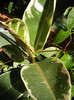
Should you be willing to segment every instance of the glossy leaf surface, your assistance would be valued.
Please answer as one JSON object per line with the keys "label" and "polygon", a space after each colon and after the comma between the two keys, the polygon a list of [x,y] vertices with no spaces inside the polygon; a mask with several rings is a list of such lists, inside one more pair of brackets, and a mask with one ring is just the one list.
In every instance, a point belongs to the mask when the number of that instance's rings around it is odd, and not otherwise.
{"label": "glossy leaf surface", "polygon": [[35,51],[40,50],[42,49],[49,33],[49,30],[52,22],[54,10],[55,8],[55,4],[56,0],[31,0],[23,16],[23,20],[26,24],[28,28],[30,39],[30,43],[32,47],[33,47]]}
{"label": "glossy leaf surface", "polygon": [[[0,100],[10,100],[8,99],[13,100],[17,100],[18,98],[23,96],[24,93],[25,95],[26,89],[20,77],[20,70],[18,69],[15,70],[13,70],[5,73],[1,75],[0,76]],[[15,78],[15,76],[16,76],[16,77]]]}
{"label": "glossy leaf surface", "polygon": [[24,66],[21,71],[21,77],[29,93],[34,100],[70,100],[71,90],[70,86],[71,86],[69,74],[66,69],[62,62],[57,58],[47,58],[42,61],[31,64],[27,66]]}

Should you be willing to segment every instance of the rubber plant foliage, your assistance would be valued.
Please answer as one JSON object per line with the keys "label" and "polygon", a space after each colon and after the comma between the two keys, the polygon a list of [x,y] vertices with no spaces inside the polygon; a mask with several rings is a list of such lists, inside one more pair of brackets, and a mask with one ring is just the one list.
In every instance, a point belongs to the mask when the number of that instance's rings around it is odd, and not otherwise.
{"label": "rubber plant foliage", "polygon": [[[71,88],[70,77],[68,72],[64,64],[60,59],[55,57],[51,57],[49,52],[49,56],[45,57],[46,58],[39,61],[36,60],[38,54],[40,56],[39,51],[43,50],[43,48],[49,34],[50,29],[52,22],[53,19],[56,2],[56,0],[31,0],[26,9],[23,15],[23,16],[22,20],[17,18],[14,18],[10,20],[5,22],[1,22],[1,24],[3,24],[8,31],[4,30],[0,32],[0,38],[4,40],[6,42],[1,42],[1,48],[3,48],[3,51],[15,62],[16,62],[22,66],[19,70],[16,67],[15,70],[13,66],[13,70],[9,70],[0,76],[0,99],[1,99],[5,100],[6,98],[9,99],[14,100],[12,99],[19,100],[70,100],[71,96]],[[14,59],[13,54],[19,56],[19,54],[21,55],[17,61],[18,58]],[[17,50],[17,53],[14,52]],[[12,50],[10,49],[12,46]],[[56,46],[55,49],[57,49]],[[52,54],[53,55],[55,52]],[[18,49],[19,47],[19,51]],[[21,60],[22,58],[22,62]],[[23,67],[22,65],[23,63]],[[15,76],[14,74],[15,72]]]}

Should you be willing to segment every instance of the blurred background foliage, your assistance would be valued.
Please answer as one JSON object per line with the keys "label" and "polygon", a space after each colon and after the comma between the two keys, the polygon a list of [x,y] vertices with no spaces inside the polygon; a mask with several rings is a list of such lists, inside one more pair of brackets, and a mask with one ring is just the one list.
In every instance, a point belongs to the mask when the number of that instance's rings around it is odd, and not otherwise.
{"label": "blurred background foliage", "polygon": [[[17,17],[21,18],[23,14],[23,13],[27,6],[30,1],[31,0],[0,0],[0,13],[2,13],[8,15],[10,17]],[[70,6],[74,6],[74,0],[57,0],[56,8],[55,13],[54,20],[58,17],[62,15],[66,9],[67,8]]]}

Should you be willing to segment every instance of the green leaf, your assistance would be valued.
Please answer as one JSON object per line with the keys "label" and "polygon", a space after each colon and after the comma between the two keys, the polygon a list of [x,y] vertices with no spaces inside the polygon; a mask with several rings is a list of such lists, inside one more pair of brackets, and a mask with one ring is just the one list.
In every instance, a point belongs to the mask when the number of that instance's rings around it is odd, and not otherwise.
{"label": "green leaf", "polygon": [[7,45],[2,47],[4,52],[14,61],[19,62],[23,62],[24,60],[25,55],[24,54],[21,49],[20,50],[17,46],[13,45]]}
{"label": "green leaf", "polygon": [[74,85],[72,85],[71,95],[71,99],[74,98]]}
{"label": "green leaf", "polygon": [[[0,36],[0,47],[7,45],[10,45],[10,43],[14,43],[8,39],[8,37],[11,38],[15,43],[15,40],[11,34],[6,30],[2,30],[4,31],[1,31]],[[3,33],[3,37],[4,36],[2,39],[1,33]],[[7,36],[7,37],[6,38],[6,36]],[[5,39],[4,40],[4,38],[5,38]],[[6,39],[8,40],[5,40]]]}
{"label": "green leaf", "polygon": [[72,70],[71,69],[73,65],[73,57],[71,55],[67,54],[66,54],[64,55],[59,59],[65,64],[65,65],[68,70]]}
{"label": "green leaf", "polygon": [[69,13],[67,21],[67,26],[68,30],[72,30],[70,29],[74,28],[74,6]]}
{"label": "green leaf", "polygon": [[45,49],[41,52],[39,53],[41,54],[45,56],[45,57],[49,57],[54,56],[57,54],[59,49],[55,47],[49,47]]}
{"label": "green leaf", "polygon": [[54,40],[54,44],[56,45],[61,43],[62,42],[70,35],[70,31],[64,31],[62,28],[57,34]]}
{"label": "green leaf", "polygon": [[30,37],[30,43],[32,47],[36,50],[41,50],[43,47],[46,41],[47,37],[48,36],[50,27],[52,22],[54,10],[55,6],[54,8],[55,5],[55,1],[57,0],[31,0],[23,16],[23,20],[26,24],[27,25]]}
{"label": "green leaf", "polygon": [[71,90],[71,86],[69,73],[67,71],[63,63],[57,58],[47,58],[42,61],[31,64],[28,65],[23,67],[21,71],[21,77],[29,93],[34,100],[70,100]]}
{"label": "green leaf", "polygon": [[8,6],[8,12],[11,13],[12,11],[13,6],[13,2],[10,2]]}
{"label": "green leaf", "polygon": [[[22,52],[19,48],[15,46],[10,44],[11,45],[2,46],[3,50],[13,61],[20,62],[24,60],[24,57],[22,56]],[[2,43],[2,40],[3,40],[5,43],[5,40],[7,44],[7,42],[4,38],[2,39],[2,37],[0,39],[1,42],[0,43]]]}
{"label": "green leaf", "polygon": [[5,73],[8,69],[8,65],[2,65],[3,70]]}
{"label": "green leaf", "polygon": [[66,16],[67,16],[69,12],[72,8],[73,7],[68,7],[65,11],[63,15]]}
{"label": "green leaf", "polygon": [[30,39],[29,41],[29,35],[27,27],[25,23],[21,20],[17,18],[13,18],[13,19],[7,21],[6,24],[10,26],[20,37],[27,45],[27,41],[29,44]]}
{"label": "green leaf", "polygon": [[[23,62],[24,60],[24,56],[26,56],[25,52],[24,54],[23,52],[18,46],[11,43],[5,39],[1,36],[0,37],[0,46],[7,55],[14,61],[19,62]],[[15,41],[12,36],[8,31],[2,31],[3,33],[4,34],[14,40],[14,43]]]}
{"label": "green leaf", "polygon": [[17,68],[20,64],[21,66],[29,64],[29,61],[28,60],[24,58],[23,62],[13,62],[13,68]]}
{"label": "green leaf", "polygon": [[67,24],[67,19],[63,17],[60,17],[56,19],[56,20],[51,27],[53,29],[58,31],[63,28],[66,28]]}
{"label": "green leaf", "polygon": [[20,70],[18,69],[15,70],[13,70],[5,73],[1,75],[0,76],[0,100],[17,100],[18,98],[23,96],[24,93],[25,95],[26,89],[21,79],[20,74]]}
{"label": "green leaf", "polygon": [[[28,45],[24,42],[14,29],[8,25],[4,22],[0,21],[0,22],[4,27],[5,25],[5,29],[6,27],[7,29],[10,33],[15,39],[18,45],[26,51],[28,51],[26,52],[30,54],[29,55],[33,56],[34,51],[33,50],[29,43],[27,41]],[[18,28],[17,27],[17,29],[18,29]],[[26,37],[25,36],[25,38],[26,38]]]}

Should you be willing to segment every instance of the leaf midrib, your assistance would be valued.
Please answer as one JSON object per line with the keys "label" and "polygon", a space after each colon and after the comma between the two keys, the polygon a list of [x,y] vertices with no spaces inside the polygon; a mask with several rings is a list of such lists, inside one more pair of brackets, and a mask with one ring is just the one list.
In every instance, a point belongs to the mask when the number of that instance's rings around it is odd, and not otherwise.
{"label": "leaf midrib", "polygon": [[42,76],[44,79],[52,95],[54,99],[55,100],[56,100],[56,97],[55,97],[53,92],[50,87],[47,81],[47,80],[44,75],[43,72],[37,62],[34,63],[37,65],[37,66],[39,70],[42,75]]}
{"label": "leaf midrib", "polygon": [[[47,17],[46,17],[48,13],[49,7],[51,6],[48,6],[48,8],[46,12],[45,18],[43,22],[42,27],[40,31],[40,34],[37,41],[35,48],[36,51],[38,44],[38,43],[40,39],[40,37],[42,33],[43,28]],[[50,1],[51,3],[51,0]]]}

